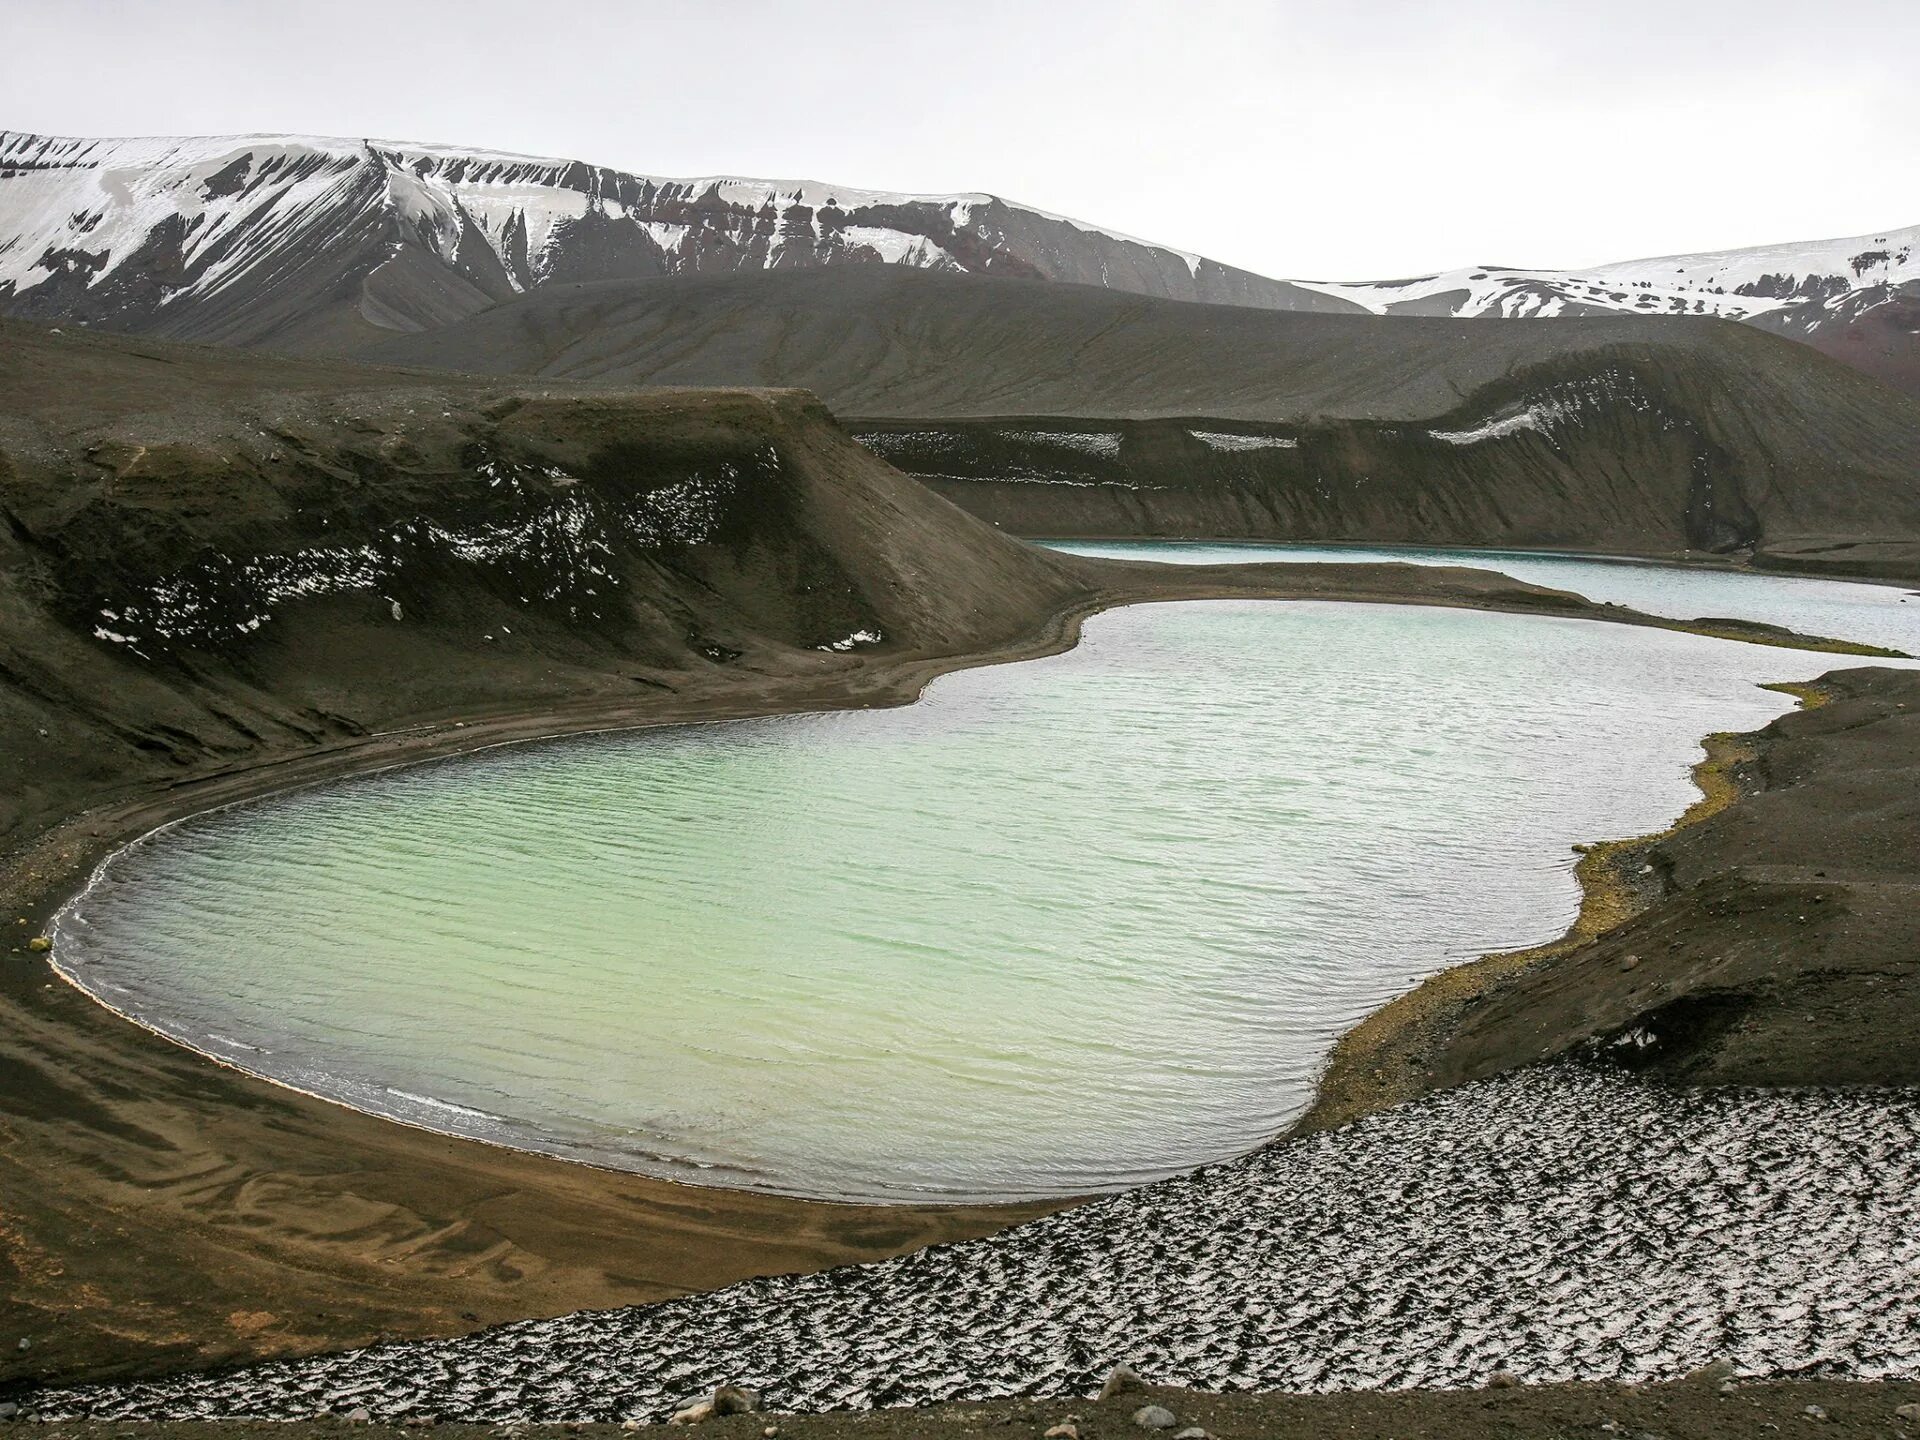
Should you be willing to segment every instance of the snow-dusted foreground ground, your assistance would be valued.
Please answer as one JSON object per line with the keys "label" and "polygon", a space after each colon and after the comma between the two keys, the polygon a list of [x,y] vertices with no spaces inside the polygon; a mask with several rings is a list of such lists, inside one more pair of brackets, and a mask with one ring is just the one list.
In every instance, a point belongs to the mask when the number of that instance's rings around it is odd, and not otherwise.
{"label": "snow-dusted foreground ground", "polygon": [[878,1264],[765,1281],[665,1304],[511,1325],[458,1340],[383,1347],[205,1377],[41,1394],[29,1408],[45,1417],[299,1417],[365,1405],[377,1419],[423,1413],[474,1420],[657,1419],[722,1379],[758,1387],[773,1408],[812,1409],[1092,1390],[1115,1361],[1130,1361],[1151,1380],[1207,1388],[1325,1389],[1474,1386],[1505,1369],[1528,1381],[1667,1378],[1722,1358],[1743,1374],[1920,1379],[1920,1096],[1909,1092],[1669,1092],[1579,1067],[1563,1066],[1483,1082],[1311,1138],[1067,1211],[1003,1234]]}

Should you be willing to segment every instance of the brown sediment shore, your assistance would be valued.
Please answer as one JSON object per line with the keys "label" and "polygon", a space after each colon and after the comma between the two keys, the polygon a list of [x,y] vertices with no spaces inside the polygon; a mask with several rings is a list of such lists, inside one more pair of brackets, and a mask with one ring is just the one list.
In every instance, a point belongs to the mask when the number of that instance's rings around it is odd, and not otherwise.
{"label": "brown sediment shore", "polygon": [[[1377,1010],[1344,1034],[1330,1055],[1311,1107],[1291,1133],[1304,1134],[1335,1128],[1433,1089],[1431,1071],[1435,1052],[1464,1009],[1532,965],[1573,952],[1647,908],[1654,898],[1642,872],[1653,844],[1735,803],[1743,791],[1741,770],[1756,758],[1755,738],[1749,734],[1718,732],[1704,738],[1705,755],[1692,769],[1692,780],[1702,793],[1670,827],[1652,834],[1586,845],[1574,870],[1582,895],[1576,918],[1562,936],[1537,947],[1492,953],[1441,972]],[[1794,687],[1805,692],[1802,703],[1818,703],[1826,697],[1812,687]]]}
{"label": "brown sediment shore", "polygon": [[[442,1136],[345,1109],[225,1069],[127,1023],[56,979],[47,963],[16,944],[0,964],[0,1069],[8,1099],[0,1115],[2,1336],[30,1338],[30,1350],[0,1350],[0,1380],[101,1378],[343,1347],[377,1339],[454,1333],[511,1318],[666,1298],[758,1274],[819,1268],[986,1233],[1054,1207],[848,1206],[681,1185]],[[623,700],[464,712],[147,786],[63,822],[0,863],[0,901],[19,941],[37,933],[104,855],[128,840],[181,816],[297,785],[547,735],[911,701],[932,677],[961,666],[1041,656],[1073,645],[1083,617],[1109,606],[1153,600],[1248,597],[1438,604],[1686,628],[1472,571],[1369,566],[1173,567],[1086,561],[1075,565],[1084,583],[1026,638],[985,653],[864,657],[822,676],[716,673],[708,684]]]}
{"label": "brown sediment shore", "polygon": [[[1132,1440],[1146,1432],[1131,1419],[1140,1406],[1157,1403],[1175,1415],[1179,1426],[1199,1426],[1220,1440],[1273,1440],[1338,1435],[1348,1440],[1556,1440],[1575,1434],[1687,1436],[1691,1440],[1746,1440],[1765,1431],[1792,1432],[1815,1422],[1822,1436],[1882,1439],[1920,1434],[1920,1421],[1898,1412],[1920,1402],[1920,1384],[1896,1382],[1789,1381],[1737,1383],[1722,1391],[1720,1380],[1705,1376],[1658,1385],[1590,1383],[1459,1391],[1367,1391],[1314,1394],[1212,1393],[1158,1387],[1128,1392],[1104,1401],[1065,1398],[1004,1400],[812,1415],[753,1413],[716,1418],[699,1429],[713,1440],[761,1440],[771,1426],[782,1440],[915,1440],[985,1432],[1011,1440],[1041,1440],[1055,1425],[1071,1420],[1081,1440]],[[346,1434],[378,1440],[421,1434],[417,1428],[323,1420],[267,1422],[64,1422],[57,1431],[70,1440],[334,1440]],[[629,1433],[611,1424],[515,1427],[526,1440],[623,1440]],[[448,1440],[495,1440],[500,1427],[443,1422],[431,1432]]]}
{"label": "brown sediment shore", "polygon": [[1802,705],[1758,733],[1712,735],[1694,774],[1702,797],[1667,831],[1589,846],[1576,868],[1583,892],[1580,913],[1566,934],[1543,947],[1488,956],[1439,974],[1362,1021],[1335,1046],[1313,1106],[1295,1133],[1331,1128],[1422,1093],[1594,1045],[1657,1078],[1692,1084],[1920,1085],[1920,849],[1920,674],[1864,668],[1833,672],[1811,685],[1779,685]]}

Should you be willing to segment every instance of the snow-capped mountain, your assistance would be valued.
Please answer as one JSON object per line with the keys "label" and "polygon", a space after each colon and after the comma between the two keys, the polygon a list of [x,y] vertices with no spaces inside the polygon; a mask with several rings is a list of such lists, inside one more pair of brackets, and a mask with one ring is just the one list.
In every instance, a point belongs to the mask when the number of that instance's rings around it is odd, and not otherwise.
{"label": "snow-capped mountain", "polygon": [[1623,262],[1575,272],[1483,266],[1391,282],[1280,281],[987,194],[908,195],[804,181],[655,178],[573,161],[426,144],[277,135],[208,138],[72,139],[0,131],[0,312],[192,339],[300,350],[357,350],[384,332],[433,330],[550,283],[869,263],[1059,281],[1161,297],[1276,309],[1392,315],[1546,317],[1615,314],[1721,316],[1797,338],[1920,394],[1920,227],[1846,239]]}
{"label": "snow-capped mountain", "polygon": [[1920,383],[1920,225],[1875,235],[1627,261],[1576,271],[1545,271],[1483,265],[1405,280],[1379,282],[1295,282],[1298,286],[1386,315],[1548,317],[1627,313],[1649,315],[1711,315],[1745,322],[1802,340],[1914,390]]}
{"label": "snow-capped mountain", "polygon": [[1407,280],[1363,282],[1295,282],[1379,314],[1503,316],[1519,318],[1601,313],[1706,314],[1746,321],[1812,305],[1830,311],[1841,307],[1848,297],[1920,283],[1920,226],[1878,235],[1613,263],[1577,272],[1522,270],[1498,266],[1473,267]]}
{"label": "snow-capped mountain", "polygon": [[545,283],[852,263],[879,263],[1094,284],[1172,298],[1307,309],[1352,310],[1349,303],[987,194],[923,197],[810,182],[653,178],[578,162],[418,144],[289,136],[93,140],[0,132],[0,305],[12,313],[67,318],[191,339],[312,346],[349,342],[368,326],[410,331],[443,324]]}

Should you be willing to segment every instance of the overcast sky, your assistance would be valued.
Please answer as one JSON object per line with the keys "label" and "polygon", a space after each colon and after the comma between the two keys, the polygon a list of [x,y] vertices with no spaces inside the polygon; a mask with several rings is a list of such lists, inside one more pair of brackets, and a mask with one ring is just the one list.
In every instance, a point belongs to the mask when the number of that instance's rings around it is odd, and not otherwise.
{"label": "overcast sky", "polygon": [[324,0],[0,0],[0,127],[80,135],[280,131],[438,141],[575,158],[654,175],[740,174],[931,192],[986,190],[1276,276],[1382,279],[1472,262],[1574,267],[1653,254],[1868,232],[1920,222],[1920,0],[1612,0],[1609,4],[1528,0],[1276,0],[1272,2],[1088,0],[543,0]]}

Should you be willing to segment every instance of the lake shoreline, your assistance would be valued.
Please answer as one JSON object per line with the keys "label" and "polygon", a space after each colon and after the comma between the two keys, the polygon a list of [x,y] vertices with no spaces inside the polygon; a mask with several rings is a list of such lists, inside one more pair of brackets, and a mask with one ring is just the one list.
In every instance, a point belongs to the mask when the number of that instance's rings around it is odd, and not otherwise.
{"label": "lake shoreline", "polygon": [[1295,1134],[1329,1129],[1418,1095],[1567,1054],[1604,1054],[1656,1080],[1693,1086],[1920,1087],[1913,1033],[1920,1020],[1920,965],[1914,958],[1913,886],[1920,881],[1913,774],[1920,761],[1920,677],[1909,670],[1863,668],[1830,672],[1809,685],[1775,685],[1803,703],[1756,733],[1710,735],[1694,775],[1703,797],[1662,832],[1588,846],[1576,871],[1582,886],[1581,914],[1561,938],[1534,949],[1487,956],[1441,973],[1376,1012],[1340,1039],[1324,1073],[1318,1098]]}
{"label": "lake shoreline", "polygon": [[1141,545],[1146,544],[1242,547],[1249,549],[1294,548],[1338,551],[1436,553],[1455,549],[1478,548],[1489,554],[1509,554],[1527,557],[1581,559],[1631,566],[1666,567],[1762,577],[1873,585],[1920,595],[1920,577],[1883,570],[1858,573],[1786,563],[1755,564],[1751,558],[1702,550],[1659,552],[1592,550],[1514,544],[1474,547],[1358,540],[1290,541],[1241,536],[1147,536],[1118,533],[1064,536],[1046,535],[1023,536],[1028,542],[1044,546],[1086,544]]}
{"label": "lake shoreline", "polygon": [[[9,955],[0,1000],[7,1022],[0,1063],[15,1080],[0,1175],[12,1214],[5,1255],[15,1279],[3,1322],[36,1345],[0,1358],[0,1384],[123,1377],[465,1330],[507,1319],[668,1298],[758,1274],[823,1268],[987,1233],[1071,1201],[1014,1206],[851,1206],[675,1184],[414,1129],[203,1063],[200,1056],[134,1027],[54,977],[42,956]],[[860,657],[830,676],[721,676],[707,688],[607,705],[603,700],[444,717],[156,786],[71,817],[0,863],[0,896],[33,936],[104,858],[130,840],[189,814],[343,776],[561,734],[910,702],[931,678],[963,667],[1050,655],[1073,646],[1086,616],[1119,605],[1181,599],[1254,598],[1432,604],[1691,629],[1477,571],[1368,565],[1175,567],[1080,561],[1083,588],[1017,641],[983,653]],[[1779,643],[1757,626],[1744,638]]]}
{"label": "lake shoreline", "polygon": [[[1576,917],[1562,934],[1538,946],[1489,953],[1443,970],[1376,1010],[1340,1037],[1324,1066],[1311,1107],[1286,1134],[1289,1139],[1335,1128],[1423,1094],[1432,1087],[1431,1067],[1435,1053],[1464,1011],[1533,964],[1570,954],[1651,906],[1658,892],[1638,877],[1654,845],[1690,826],[1703,823],[1752,792],[1757,783],[1749,769],[1760,753],[1753,733],[1719,732],[1704,737],[1705,756],[1692,767],[1691,778],[1701,795],[1671,825],[1656,833],[1586,844],[1574,871],[1582,895]],[[1831,694],[1816,684],[1804,687],[1769,687],[1798,690],[1805,708],[1826,703]]]}

